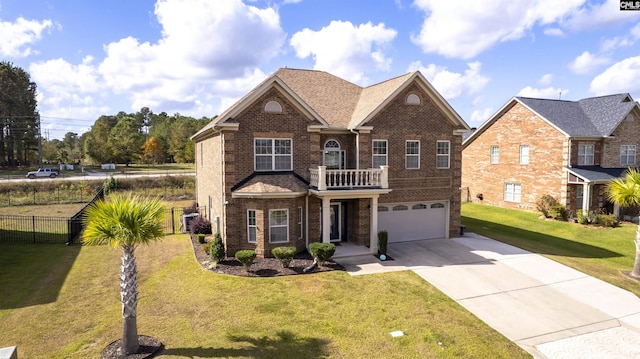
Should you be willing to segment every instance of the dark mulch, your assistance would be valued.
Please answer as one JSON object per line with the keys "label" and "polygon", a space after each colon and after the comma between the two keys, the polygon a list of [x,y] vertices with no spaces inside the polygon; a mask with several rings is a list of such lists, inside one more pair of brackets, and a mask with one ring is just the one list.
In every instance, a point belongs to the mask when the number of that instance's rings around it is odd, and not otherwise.
{"label": "dark mulch", "polygon": [[[196,258],[203,268],[215,273],[249,277],[268,277],[304,274],[303,270],[312,265],[313,259],[307,251],[297,254],[291,262],[288,268],[283,268],[279,260],[275,258],[256,258],[251,266],[249,271],[247,272],[239,261],[232,257],[228,257],[217,264],[216,268],[210,268],[210,258],[195,237],[191,235],[191,240]],[[307,273],[313,273],[337,270],[343,270],[345,268],[331,260],[325,262],[322,266],[318,266],[313,270]]]}
{"label": "dark mulch", "polygon": [[120,349],[122,345],[122,339],[116,340],[103,349],[101,355],[101,359],[143,359],[152,358],[165,348],[162,343],[156,339],[148,336],[138,335],[138,341],[140,346],[138,353],[127,355],[120,352]]}

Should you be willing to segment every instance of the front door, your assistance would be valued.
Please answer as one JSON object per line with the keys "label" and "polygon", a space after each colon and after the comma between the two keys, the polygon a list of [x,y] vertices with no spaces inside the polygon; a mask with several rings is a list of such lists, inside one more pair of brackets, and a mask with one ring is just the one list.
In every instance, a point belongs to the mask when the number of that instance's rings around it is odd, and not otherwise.
{"label": "front door", "polygon": [[341,207],[341,203],[334,203],[330,205],[330,218],[331,222],[330,229],[330,242],[340,242],[342,239],[342,224]]}

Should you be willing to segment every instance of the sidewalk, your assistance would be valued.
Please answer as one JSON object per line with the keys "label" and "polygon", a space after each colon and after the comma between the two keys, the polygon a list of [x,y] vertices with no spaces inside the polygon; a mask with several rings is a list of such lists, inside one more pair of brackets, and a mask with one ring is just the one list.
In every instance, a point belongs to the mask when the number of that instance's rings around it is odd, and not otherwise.
{"label": "sidewalk", "polygon": [[336,259],[351,275],[358,275],[400,270],[412,270],[479,318],[537,358],[555,359],[616,358],[640,358],[640,299],[633,294],[536,254],[477,235],[470,233],[461,238],[430,240],[389,244],[389,254],[395,260],[382,262],[371,256],[364,256]]}

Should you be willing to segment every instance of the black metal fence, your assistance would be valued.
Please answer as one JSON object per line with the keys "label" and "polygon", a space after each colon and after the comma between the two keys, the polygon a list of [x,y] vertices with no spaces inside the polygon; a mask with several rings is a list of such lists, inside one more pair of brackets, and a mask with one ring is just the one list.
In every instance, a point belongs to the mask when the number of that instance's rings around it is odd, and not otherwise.
{"label": "black metal fence", "polygon": [[[78,237],[84,228],[83,216],[88,204],[84,208],[71,218],[57,217],[35,216],[0,215],[0,243],[25,243],[48,244],[80,244]],[[176,208],[167,209],[165,219],[162,224],[166,234],[186,233],[185,222],[194,217],[189,213],[185,213],[185,208]],[[92,202],[103,197],[104,193],[101,190],[94,198]],[[196,213],[205,213],[205,207],[198,207]]]}

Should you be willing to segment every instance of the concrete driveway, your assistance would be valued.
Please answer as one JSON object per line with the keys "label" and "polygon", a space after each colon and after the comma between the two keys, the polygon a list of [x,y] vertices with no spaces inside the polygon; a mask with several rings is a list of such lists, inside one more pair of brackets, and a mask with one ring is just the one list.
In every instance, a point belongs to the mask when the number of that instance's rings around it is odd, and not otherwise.
{"label": "concrete driveway", "polygon": [[370,255],[334,259],[352,275],[360,275],[401,270],[412,270],[479,318],[537,358],[559,359],[612,358],[640,358],[640,299],[633,294],[536,254],[477,235],[469,233],[461,238],[429,240],[390,244],[388,254],[393,260],[382,262]]}

